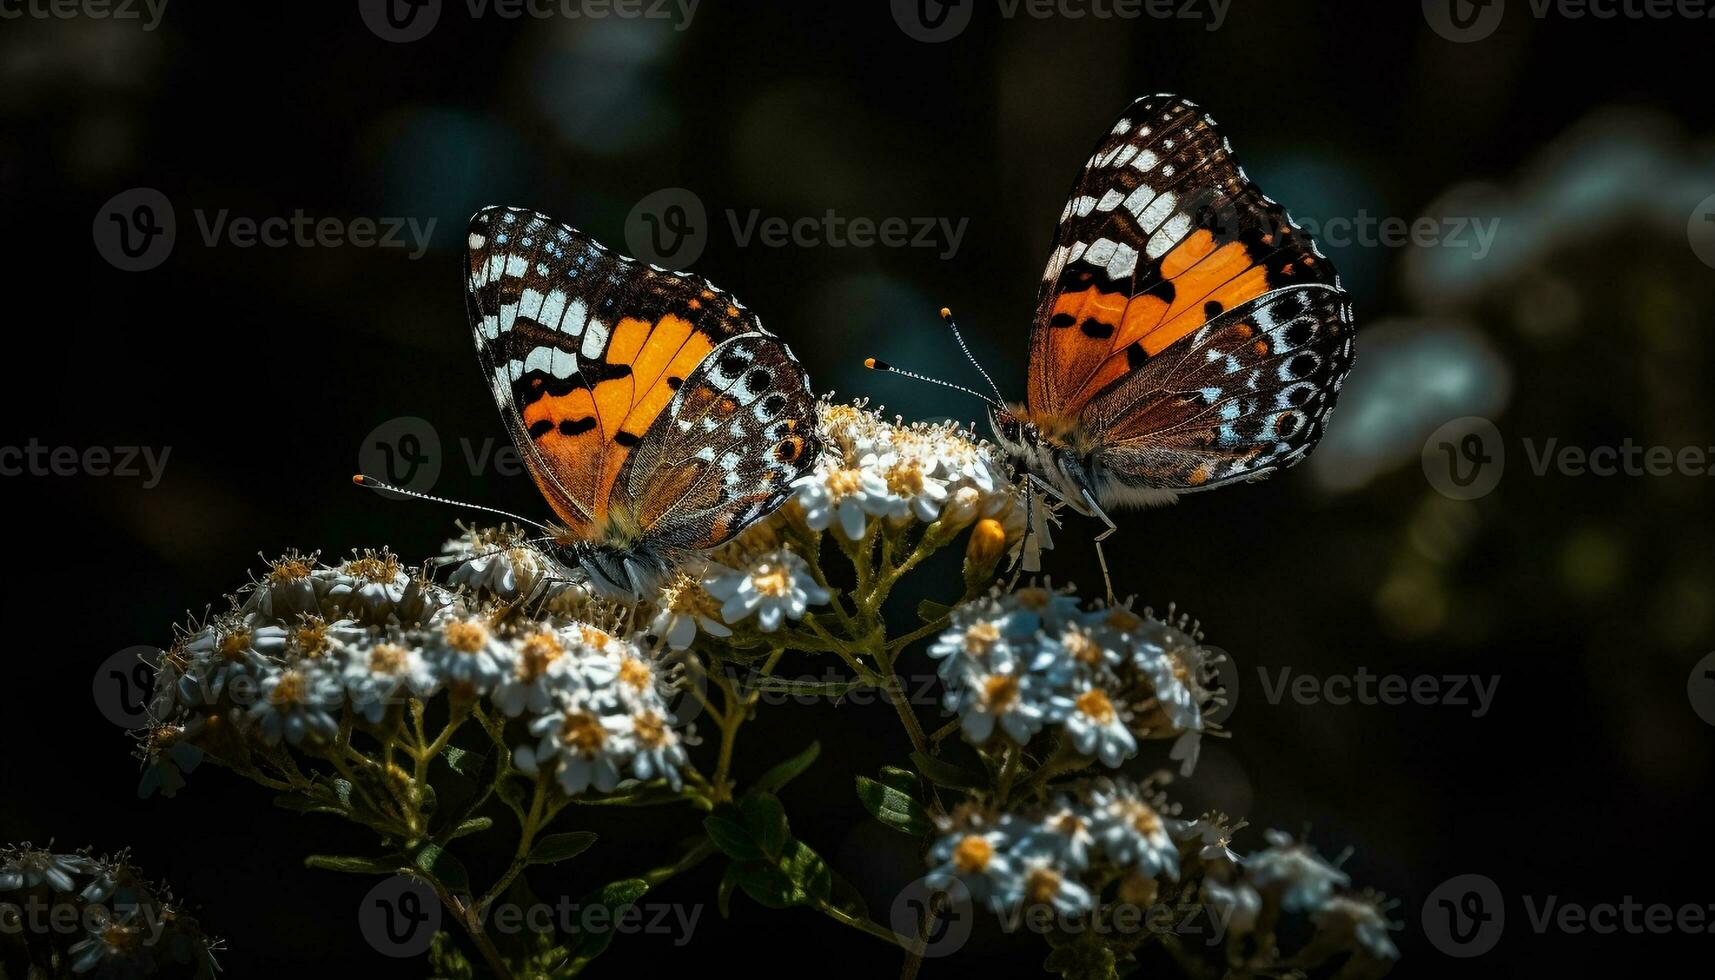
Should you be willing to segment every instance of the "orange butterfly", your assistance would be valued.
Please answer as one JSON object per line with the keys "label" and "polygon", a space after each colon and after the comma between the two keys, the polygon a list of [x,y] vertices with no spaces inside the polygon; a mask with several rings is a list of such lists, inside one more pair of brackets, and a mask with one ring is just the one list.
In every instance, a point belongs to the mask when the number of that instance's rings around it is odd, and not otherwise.
{"label": "orange butterfly", "polygon": [[[989,398],[992,429],[1007,456],[1040,486],[1075,511],[1105,522],[1098,543],[1116,529],[1106,509],[1167,503],[1184,494],[1266,476],[1305,458],[1319,439],[1353,358],[1352,307],[1334,268],[1307,233],[1248,179],[1212,118],[1186,99],[1159,94],[1133,103],[1097,145],[1060,218],[1031,329],[1028,398],[1022,405]],[[875,368],[909,374],[872,359]]]}

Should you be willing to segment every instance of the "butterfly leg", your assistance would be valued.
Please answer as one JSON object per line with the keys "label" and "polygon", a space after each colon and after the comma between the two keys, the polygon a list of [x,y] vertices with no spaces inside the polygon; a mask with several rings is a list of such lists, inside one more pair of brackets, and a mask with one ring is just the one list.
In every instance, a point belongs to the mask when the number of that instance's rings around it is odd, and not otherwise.
{"label": "butterfly leg", "polygon": [[1082,495],[1084,501],[1094,515],[1106,525],[1106,529],[1097,535],[1094,540],[1107,594],[1107,601],[1110,606],[1116,603],[1115,596],[1102,542],[1117,531],[1117,526],[1099,505],[1087,488]]}

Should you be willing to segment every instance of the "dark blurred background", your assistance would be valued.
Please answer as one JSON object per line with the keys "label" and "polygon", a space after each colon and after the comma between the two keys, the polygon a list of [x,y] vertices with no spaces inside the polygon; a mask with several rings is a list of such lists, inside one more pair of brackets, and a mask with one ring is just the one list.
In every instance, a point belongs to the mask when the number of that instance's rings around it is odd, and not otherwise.
{"label": "dark blurred background", "polygon": [[[7,671],[0,689],[0,840],[132,849],[227,942],[230,976],[286,976],[335,965],[412,977],[419,965],[383,960],[362,941],[354,911],[370,880],[303,869],[304,852],[361,852],[365,834],[272,809],[262,791],[219,769],[200,770],[179,798],[139,800],[127,736],[102,718],[88,694],[97,665],[125,646],[168,642],[172,625],[246,581],[265,553],[388,545],[414,560],[435,552],[459,513],[365,494],[348,483],[368,434],[405,416],[426,420],[442,446],[436,493],[544,514],[530,481],[465,459],[506,439],[471,353],[458,271],[466,217],[490,202],[536,207],[625,249],[628,215],[655,191],[683,187],[706,209],[707,238],[692,267],[740,296],[795,347],[819,389],[869,396],[910,417],[975,417],[972,403],[860,369],[866,353],[971,381],[934,312],[949,304],[1005,389],[1022,394],[1026,332],[1052,225],[1093,142],[1135,96],[1170,90],[1196,99],[1219,119],[1254,179],[1321,235],[1354,297],[1362,330],[1355,371],[1319,456],[1278,478],[1123,517],[1117,587],[1160,609],[1177,601],[1241,667],[1237,709],[1180,796],[1251,820],[1239,850],[1258,848],[1262,826],[1302,831],[1364,883],[1396,896],[1403,976],[1651,973],[1681,952],[1707,955],[1709,936],[1535,933],[1522,901],[1715,903],[1700,827],[1709,824],[1712,728],[1698,717],[1693,667],[1715,647],[1715,530],[1703,473],[1604,477],[1530,467],[1543,445],[1711,447],[1715,122],[1706,76],[1715,19],[1575,18],[1514,0],[1492,35],[1457,43],[1419,3],[1236,1],[1218,21],[1207,3],[1173,3],[1192,17],[1004,16],[1001,3],[964,1],[969,24],[942,43],[921,41],[885,4],[698,3],[692,17],[508,17],[448,0],[426,37],[398,42],[367,26],[357,2],[275,5],[171,2],[158,21],[24,16],[0,20],[0,202],[10,234],[3,445],[171,447],[162,477],[18,475],[0,480],[10,510]],[[751,774],[819,735],[824,760],[784,794],[798,832],[859,884],[878,913],[919,869],[906,846],[862,816],[849,775],[901,760],[908,746],[883,706],[785,705],[747,731]],[[896,952],[807,911],[767,912],[742,899],[719,921],[713,864],[664,887],[663,900],[706,905],[692,944],[623,937],[595,973],[685,970],[766,954],[771,974],[893,975]],[[1269,704],[1256,671],[1476,676],[1499,684],[1493,706]],[[968,221],[956,248],[769,246],[733,233],[755,210],[762,219],[837,216]],[[201,234],[224,210],[230,216],[435,221],[425,247],[243,247]],[[1438,883],[1466,872],[1490,876],[1507,897],[1507,932],[1492,953],[1457,962],[1423,939],[1421,906]],[[668,858],[680,830],[671,813],[595,817],[606,839],[545,896]],[[1420,461],[1442,424],[1471,415],[1492,421],[1507,459],[1493,491],[1473,498]],[[170,253],[127,272],[106,257],[136,187],[160,192],[177,221]],[[1044,951],[1035,938],[981,934],[958,959],[927,966],[925,976],[1028,972]],[[1076,517],[1047,561],[1056,579],[1100,582]],[[1403,244],[1357,233],[1427,215],[1436,231]]]}

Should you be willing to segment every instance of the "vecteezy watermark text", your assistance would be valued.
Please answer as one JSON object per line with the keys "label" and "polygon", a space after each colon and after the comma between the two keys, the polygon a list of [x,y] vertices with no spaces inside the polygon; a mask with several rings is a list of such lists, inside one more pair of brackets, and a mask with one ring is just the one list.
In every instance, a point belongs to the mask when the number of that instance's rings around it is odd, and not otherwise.
{"label": "vecteezy watermark text", "polygon": [[62,445],[49,447],[33,436],[25,444],[0,446],[0,476],[65,477],[83,476],[98,477],[142,478],[141,487],[151,490],[159,484],[171,450],[171,446],[93,446],[80,448]]}
{"label": "vecteezy watermark text", "polygon": [[1273,705],[1288,700],[1303,706],[1324,705],[1398,706],[1407,704],[1469,708],[1473,718],[1480,718],[1490,712],[1498,686],[1499,675],[1488,676],[1455,674],[1406,676],[1397,674],[1376,674],[1361,666],[1355,673],[1323,676],[1294,674],[1291,667],[1282,667],[1272,674],[1267,668],[1258,667],[1258,674],[1266,700]]}
{"label": "vecteezy watermark text", "polygon": [[891,10],[897,26],[912,39],[929,43],[947,41],[959,35],[969,25],[977,6],[991,6],[1002,19],[1125,21],[1144,20],[1201,22],[1207,32],[1218,31],[1225,23],[1233,0],[891,0]]}
{"label": "vecteezy watermark text", "polygon": [[144,32],[151,32],[159,26],[170,0],[0,0],[0,20],[37,19],[53,19],[57,20],[88,19],[124,21],[139,21]]}
{"label": "vecteezy watermark text", "polygon": [[[564,18],[570,20],[636,20],[671,21],[675,32],[689,29],[700,0],[464,0],[471,20],[492,17],[503,20]],[[439,21],[443,5],[442,0],[358,0],[360,17],[372,33],[384,40],[397,43],[409,43],[426,37]]]}
{"label": "vecteezy watermark text", "polygon": [[[1590,476],[1601,478],[1715,477],[1715,446],[1646,444],[1627,436],[1616,444],[1579,444],[1552,437],[1539,438],[1527,436],[1519,440],[1529,471],[1538,478],[1554,475],[1571,478]],[[1426,441],[1422,451],[1422,467],[1429,482],[1439,492],[1453,499],[1470,500],[1487,495],[1499,485],[1508,453],[1498,426],[1483,417],[1471,416],[1450,421],[1437,428]]]}
{"label": "vecteezy watermark text", "polygon": [[[192,211],[196,228],[204,247],[265,248],[372,248],[405,250],[407,259],[416,260],[426,253],[438,219],[407,216],[314,216],[299,208],[286,215],[236,215],[228,208],[209,209],[197,208]],[[92,229],[95,248],[112,266],[127,271],[145,271],[159,266],[170,256],[178,237],[178,223],[174,206],[162,191],[140,186],[115,195],[97,212]]]}

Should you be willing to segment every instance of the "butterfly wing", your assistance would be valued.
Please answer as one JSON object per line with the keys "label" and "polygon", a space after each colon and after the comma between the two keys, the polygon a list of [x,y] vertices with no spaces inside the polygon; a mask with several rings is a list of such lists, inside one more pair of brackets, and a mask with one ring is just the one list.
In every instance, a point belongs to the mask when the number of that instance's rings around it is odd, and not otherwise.
{"label": "butterfly wing", "polygon": [[1107,500],[1147,502],[1150,491],[1204,490],[1240,479],[1254,479],[1293,464],[1307,455],[1318,441],[1341,384],[1353,361],[1351,315],[1347,296],[1331,286],[1298,286],[1272,291],[1220,315],[1105,389],[1085,409],[1086,423],[1101,434],[1100,496]]}
{"label": "butterfly wing", "polygon": [[639,521],[661,547],[707,550],[724,542],[783,503],[794,480],[813,468],[822,449],[816,437],[816,401],[805,373],[786,346],[775,337],[760,330],[725,340],[695,369],[629,459],[619,481],[638,510]]}
{"label": "butterfly wing", "polygon": [[[1350,310],[1335,270],[1305,231],[1248,179],[1212,118],[1186,99],[1163,95],[1137,100],[1102,139],[1076,183],[1058,226],[1031,333],[1029,409],[1040,417],[1075,419],[1113,450],[1105,462],[1131,483],[1169,489],[1197,489],[1294,461],[1312,446],[1351,361]],[[1289,406],[1296,420],[1265,427],[1266,396],[1307,399]],[[1287,365],[1307,369],[1301,377],[1280,378]],[[1227,387],[1249,383],[1264,386],[1244,393]]]}
{"label": "butterfly wing", "polygon": [[489,207],[475,214],[469,226],[467,308],[482,368],[513,438],[552,509],[576,533],[590,535],[607,521],[619,474],[698,367],[724,340],[763,332],[756,316],[699,277],[658,269],[610,251],[586,235],[541,214],[517,208]]}

